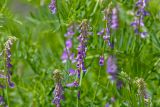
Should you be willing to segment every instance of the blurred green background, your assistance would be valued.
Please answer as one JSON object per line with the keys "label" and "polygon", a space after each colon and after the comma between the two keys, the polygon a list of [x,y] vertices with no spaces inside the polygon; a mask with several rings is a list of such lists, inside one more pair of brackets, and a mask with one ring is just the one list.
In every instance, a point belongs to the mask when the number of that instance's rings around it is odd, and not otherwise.
{"label": "blurred green background", "polygon": [[[145,39],[137,39],[130,24],[134,20],[132,13],[134,10],[136,0],[57,0],[57,12],[54,16],[50,11],[48,7],[50,0],[0,0],[0,49],[2,50],[5,42],[8,38],[8,36],[14,36],[18,38],[12,49],[12,58],[13,70],[12,81],[14,81],[16,85],[14,89],[8,89],[8,94],[4,96],[9,96],[9,103],[10,107],[49,107],[54,106],[51,102],[53,98],[52,92],[54,88],[53,71],[56,69],[60,69],[64,75],[63,86],[73,81],[75,77],[69,77],[68,72],[68,68],[76,68],[76,65],[69,62],[67,64],[63,64],[61,60],[61,56],[64,48],[66,39],[64,35],[67,31],[67,27],[72,23],[80,24],[83,19],[87,19],[90,25],[90,29],[93,33],[93,35],[89,37],[87,56],[85,62],[87,66],[87,72],[82,81],[81,92],[81,97],[79,103],[79,107],[104,107],[106,103],[110,101],[111,97],[113,97],[117,100],[110,106],[115,107],[160,107],[160,32],[160,0],[150,0],[146,9],[151,14],[144,19],[147,30],[149,36]],[[115,50],[113,51],[106,47],[105,50],[105,60],[107,59],[108,55],[113,54],[118,58],[119,78],[123,79],[124,85],[122,89],[117,89],[115,83],[111,82],[106,71],[106,60],[105,62],[105,66],[101,67],[99,65],[99,57],[102,53],[104,44],[102,39],[97,34],[104,26],[103,15],[102,11],[111,3],[119,6],[119,29],[112,34],[112,38],[115,42]],[[77,106],[77,88],[68,88],[64,87],[65,99],[61,103],[61,107],[73,107]],[[137,86],[134,81],[138,78],[144,78],[149,96],[150,98],[146,106],[137,94]],[[77,31],[74,37],[74,44],[73,52],[77,53],[76,48],[78,44],[77,37],[79,33]],[[100,70],[100,78],[98,81],[98,74]],[[3,58],[1,58],[1,62],[3,62]],[[0,65],[2,70],[3,66]],[[95,99],[93,99],[95,95]]]}

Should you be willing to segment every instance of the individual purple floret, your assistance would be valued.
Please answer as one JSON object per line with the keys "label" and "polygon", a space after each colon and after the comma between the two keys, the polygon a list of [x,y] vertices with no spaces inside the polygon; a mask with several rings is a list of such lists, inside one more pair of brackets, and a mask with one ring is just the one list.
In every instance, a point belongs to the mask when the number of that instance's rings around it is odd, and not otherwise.
{"label": "individual purple floret", "polygon": [[72,36],[76,33],[72,30],[74,30],[74,26],[73,25],[71,26],[67,29],[67,33],[64,35],[65,37],[70,36]]}
{"label": "individual purple floret", "polygon": [[102,66],[104,65],[104,56],[100,56],[99,65]]}
{"label": "individual purple floret", "polygon": [[113,29],[117,29],[118,27],[118,12],[117,8],[113,8],[112,10],[112,14],[111,27]]}
{"label": "individual purple floret", "polygon": [[51,3],[49,5],[49,9],[51,10],[52,14],[55,14],[56,12],[56,0],[51,0]]}
{"label": "individual purple floret", "polygon": [[79,83],[77,81],[73,81],[75,82],[69,83],[65,86],[70,87],[78,87]]}
{"label": "individual purple floret", "polygon": [[66,48],[68,49],[72,48],[72,40],[70,39],[69,38],[66,42]]}
{"label": "individual purple floret", "polygon": [[77,73],[76,70],[72,69],[69,69],[69,76],[75,75]]}
{"label": "individual purple floret", "polygon": [[149,14],[145,9],[147,2],[147,0],[139,0],[136,2],[136,6],[138,9],[136,12],[134,22],[131,23],[131,26],[133,26],[135,34],[139,35],[142,37],[140,38],[144,38],[148,35],[147,34],[146,30],[144,30],[144,21],[143,21],[145,16],[148,16]]}

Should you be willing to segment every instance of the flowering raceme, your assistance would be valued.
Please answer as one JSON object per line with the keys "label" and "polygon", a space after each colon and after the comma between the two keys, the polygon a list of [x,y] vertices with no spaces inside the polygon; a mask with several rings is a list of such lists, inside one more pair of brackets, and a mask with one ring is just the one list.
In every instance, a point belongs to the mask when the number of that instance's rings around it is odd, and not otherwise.
{"label": "flowering raceme", "polygon": [[7,74],[7,78],[9,86],[12,88],[14,87],[14,83],[12,82],[11,82],[10,78],[12,74],[11,70],[12,66],[11,61],[11,47],[13,44],[13,42],[17,39],[15,37],[11,37],[6,41],[5,46],[5,57],[6,61],[5,59],[6,64]]}
{"label": "flowering raceme", "polygon": [[[85,75],[86,72],[86,69],[84,61],[86,56],[87,47],[88,35],[91,33],[87,30],[89,30],[89,26],[87,22],[87,20],[84,20],[81,24],[80,29],[81,27],[80,31],[80,35],[78,37],[79,44],[77,50],[78,51],[77,54],[76,60],[77,64],[76,65],[77,69],[76,70],[70,69],[69,72],[70,72],[69,75],[73,75],[77,74],[77,76],[78,78],[71,83],[69,83],[65,86],[70,87],[77,87],[79,86],[81,73],[82,71]],[[80,98],[80,90],[78,90],[77,97],[79,100]]]}
{"label": "flowering raceme", "polygon": [[[11,76],[12,74],[11,69],[13,65],[11,63],[11,54],[12,56],[11,52],[11,48],[13,44],[13,43],[16,39],[16,37],[9,37],[9,39],[5,42],[3,52],[2,50],[2,55],[4,55],[4,62],[5,66],[4,70],[1,70],[0,73],[0,78],[3,79],[5,80],[3,81],[7,81],[10,88],[14,88],[14,84],[15,83],[11,82]],[[3,107],[7,107],[4,97],[5,96],[1,96],[0,94],[0,105],[5,106]],[[7,86],[1,83],[0,84],[0,88],[2,88],[2,90],[5,90],[6,87]]]}
{"label": "flowering raceme", "polygon": [[118,22],[118,11],[116,6],[115,8],[111,9],[112,8],[105,9],[104,12],[105,16],[104,14],[104,19],[106,22],[106,28],[103,28],[99,33],[98,31],[97,35],[103,35],[104,42],[105,40],[112,49],[113,47],[113,45],[110,40],[111,34],[111,29],[115,30],[116,29],[117,29],[119,25]]}
{"label": "flowering raceme", "polygon": [[78,78],[80,78],[80,75],[81,69],[85,74],[86,70],[84,63],[84,60],[86,56],[87,47],[87,43],[89,32],[88,31],[89,27],[87,21],[86,20],[82,22],[81,27],[81,32],[79,36],[78,37],[79,42],[78,49],[77,47],[78,53],[76,59],[77,60],[77,64]]}
{"label": "flowering raceme", "polygon": [[112,55],[110,55],[109,57],[108,55],[107,64],[107,70],[108,74],[112,77],[110,79],[117,82],[116,83],[117,88],[121,88],[122,86],[122,81],[117,78],[118,74],[118,70],[117,61],[116,57]]}
{"label": "flowering raceme", "polygon": [[63,88],[61,82],[63,78],[62,79],[62,75],[59,70],[55,70],[54,73],[55,85],[56,83],[55,88],[53,92],[54,96],[54,100],[53,98],[52,103],[53,103],[57,106],[55,107],[60,107],[60,102],[63,98],[64,99],[63,93],[64,95]]}
{"label": "flowering raceme", "polygon": [[136,7],[139,9],[136,11],[136,15],[134,20],[135,21],[131,23],[131,26],[133,26],[135,34],[142,36],[141,37],[141,38],[145,38],[147,35],[146,29],[144,27],[144,20],[143,20],[145,16],[149,15],[149,14],[145,9],[147,2],[147,0],[138,0],[136,4]]}
{"label": "flowering raceme", "polygon": [[68,61],[66,60],[70,60],[73,64],[75,62],[74,53],[71,52],[71,49],[73,45],[72,42],[73,35],[75,34],[73,30],[74,30],[74,28],[72,24],[67,30],[67,33],[64,35],[67,39],[65,43],[65,48],[61,57],[63,63],[65,63]]}
{"label": "flowering raceme", "polygon": [[56,8],[56,0],[51,0],[51,2],[49,6],[50,11],[51,9],[52,14],[55,14],[57,9]]}

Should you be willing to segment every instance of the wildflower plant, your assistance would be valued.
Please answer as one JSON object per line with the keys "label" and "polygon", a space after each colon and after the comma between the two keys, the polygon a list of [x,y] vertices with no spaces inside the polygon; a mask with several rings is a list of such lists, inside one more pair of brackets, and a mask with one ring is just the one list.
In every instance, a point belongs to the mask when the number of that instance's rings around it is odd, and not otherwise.
{"label": "wildflower plant", "polygon": [[[159,9],[160,0],[0,0],[0,106],[5,107],[57,107],[140,107],[159,107],[160,103],[159,99],[160,95],[159,79],[160,71],[160,35],[160,7]],[[11,37],[7,35],[15,35]],[[15,43],[16,37],[18,39]]]}

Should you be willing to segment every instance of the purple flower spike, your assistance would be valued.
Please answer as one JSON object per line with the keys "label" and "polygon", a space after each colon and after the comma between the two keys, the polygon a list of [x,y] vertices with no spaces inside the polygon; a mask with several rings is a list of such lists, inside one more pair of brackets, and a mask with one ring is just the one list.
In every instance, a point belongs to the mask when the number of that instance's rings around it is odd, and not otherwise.
{"label": "purple flower spike", "polygon": [[147,0],[138,0],[136,4],[136,5],[138,9],[136,12],[135,17],[134,23],[133,21],[131,24],[131,26],[133,26],[135,34],[138,35],[140,35],[141,38],[143,38],[147,37],[147,32],[144,30],[142,30],[144,26],[144,20],[143,22],[144,17],[149,15],[149,12],[146,11],[145,8],[147,5]]}
{"label": "purple flower spike", "polygon": [[72,41],[72,36],[74,35],[73,26],[72,24],[67,30],[67,33],[63,36],[67,37],[67,39],[65,43],[65,48],[63,53],[61,57],[63,63],[66,63],[67,61],[68,60],[72,62],[73,63],[75,63],[76,62],[74,57],[74,53],[71,52],[72,44],[73,46]]}
{"label": "purple flower spike", "polygon": [[60,100],[63,99],[63,88],[61,84],[59,83],[57,83],[53,92],[54,96],[55,96],[53,100],[52,99],[52,103],[56,104],[57,107],[60,107]]}
{"label": "purple flower spike", "polygon": [[111,75],[115,75],[117,72],[117,67],[116,62],[117,60],[115,56],[109,56],[107,62],[107,72]]}
{"label": "purple flower spike", "polygon": [[89,34],[88,29],[88,25],[86,21],[84,21],[83,23],[82,21],[81,27],[80,34],[78,38],[79,42],[78,49],[77,47],[78,53],[76,59],[77,61],[77,65],[78,77],[79,79],[80,75],[81,70],[85,73],[86,72],[86,68],[84,62],[86,55],[87,48],[86,47],[88,38],[87,38]]}
{"label": "purple flower spike", "polygon": [[118,14],[117,9],[118,8],[113,8],[112,13],[111,28],[113,29],[117,29],[118,27],[118,17],[117,12]]}
{"label": "purple flower spike", "polygon": [[6,58],[6,63],[7,73],[6,78],[8,79],[8,83],[11,88],[15,87],[14,86],[14,83],[11,82],[10,77],[12,74],[11,69],[13,65],[11,63],[11,47],[13,44],[13,42],[17,39],[14,37],[10,37],[7,41],[5,45],[5,48],[6,52],[5,50]]}
{"label": "purple flower spike", "polygon": [[55,88],[53,92],[54,98],[52,101],[52,103],[56,105],[56,107],[60,107],[60,102],[63,98],[64,100],[64,94],[63,96],[64,92],[61,82],[63,78],[62,73],[61,75],[61,71],[56,69],[53,73],[54,73],[54,77],[56,85],[55,84]]}
{"label": "purple flower spike", "polygon": [[56,0],[51,0],[51,2],[49,6],[50,11],[51,9],[52,14],[55,14],[56,12]]}
{"label": "purple flower spike", "polygon": [[102,66],[104,65],[104,56],[100,56],[99,65]]}

